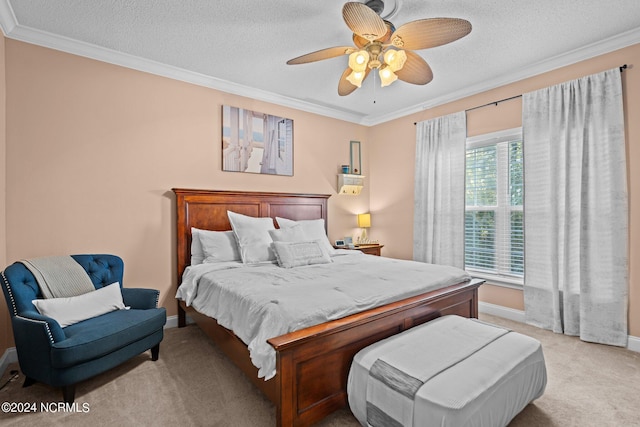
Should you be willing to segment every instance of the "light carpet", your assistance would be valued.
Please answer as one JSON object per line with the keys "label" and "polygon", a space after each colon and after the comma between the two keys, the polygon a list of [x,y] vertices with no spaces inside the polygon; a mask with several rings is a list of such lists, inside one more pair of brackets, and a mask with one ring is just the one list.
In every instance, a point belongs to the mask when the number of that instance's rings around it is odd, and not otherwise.
{"label": "light carpet", "polygon": [[[149,351],[104,374],[78,384],[76,394],[77,412],[60,411],[52,404],[61,400],[61,391],[39,383],[27,388],[21,388],[24,377],[20,375],[0,391],[0,402],[35,403],[36,413],[0,413],[0,425],[7,426],[150,426],[275,426],[275,408],[196,326],[166,330],[158,362],[151,362]],[[542,342],[548,373],[547,389],[542,397],[526,407],[511,423],[511,427],[540,426],[640,426],[640,354],[625,349],[583,342],[576,338],[556,334],[523,324],[488,315],[480,315],[482,319],[533,337]],[[355,426],[359,425],[348,409],[342,409],[316,425],[320,427]],[[13,364],[0,380],[1,385],[10,377],[9,370],[18,368]],[[41,403],[48,407],[49,412],[42,411]]]}

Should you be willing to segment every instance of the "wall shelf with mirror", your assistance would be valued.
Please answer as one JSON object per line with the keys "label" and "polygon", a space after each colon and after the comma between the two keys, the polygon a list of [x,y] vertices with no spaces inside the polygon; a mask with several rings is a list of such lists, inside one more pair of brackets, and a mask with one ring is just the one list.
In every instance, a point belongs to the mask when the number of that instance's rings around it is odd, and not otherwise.
{"label": "wall shelf with mirror", "polygon": [[353,195],[359,195],[364,185],[364,176],[360,175],[352,174],[338,174],[338,194]]}

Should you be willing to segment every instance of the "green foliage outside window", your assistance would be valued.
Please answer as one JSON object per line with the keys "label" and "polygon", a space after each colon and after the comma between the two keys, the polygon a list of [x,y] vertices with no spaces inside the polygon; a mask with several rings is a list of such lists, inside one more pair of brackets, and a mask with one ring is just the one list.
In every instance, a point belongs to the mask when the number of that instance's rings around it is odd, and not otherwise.
{"label": "green foliage outside window", "polygon": [[[465,236],[465,264],[467,268],[482,270],[497,274],[505,274],[522,277],[524,270],[524,217],[522,209],[524,196],[523,153],[522,141],[513,141],[500,145],[491,145],[468,149],[466,155],[466,193]],[[499,187],[500,172],[502,168],[502,176],[508,176],[508,182]],[[508,228],[504,231],[497,229],[497,224],[505,224]],[[506,159],[507,165],[498,165],[499,159]],[[505,195],[497,194],[500,188],[508,193]],[[502,215],[503,220],[499,221],[497,215]],[[499,150],[505,150],[499,155]]]}

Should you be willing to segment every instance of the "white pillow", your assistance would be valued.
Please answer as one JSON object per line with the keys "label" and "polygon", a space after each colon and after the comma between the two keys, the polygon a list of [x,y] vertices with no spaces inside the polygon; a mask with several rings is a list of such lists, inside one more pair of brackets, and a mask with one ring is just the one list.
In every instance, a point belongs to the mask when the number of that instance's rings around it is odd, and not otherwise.
{"label": "white pillow", "polygon": [[205,258],[202,246],[200,241],[199,234],[200,230],[196,228],[192,227],[191,230],[192,241],[191,242],[191,265],[202,264]]}
{"label": "white pillow", "polygon": [[274,251],[276,255],[279,267],[288,268],[307,265],[330,263],[332,261],[328,253],[324,252],[322,241],[316,239],[315,241],[299,242],[273,242]]}
{"label": "white pillow", "polygon": [[203,263],[212,263],[230,261],[240,261],[241,258],[235,236],[233,231],[219,231],[199,230],[198,235],[204,256]]}
{"label": "white pillow", "polygon": [[326,232],[324,219],[294,221],[286,218],[276,217],[276,220],[280,228],[287,228],[297,224],[301,225],[304,232],[308,240],[320,240],[324,248],[329,255],[335,254],[335,250],[328,239]]}
{"label": "white pillow", "polygon": [[123,301],[119,283],[117,282],[96,290],[78,296],[62,298],[38,299],[31,301],[36,307],[40,314],[54,319],[59,323],[62,328],[109,312],[125,308]]}
{"label": "white pillow", "polygon": [[269,230],[269,234],[274,242],[278,241],[283,242],[300,242],[307,241],[311,240],[306,235],[303,230],[301,225],[297,224],[291,227]]}
{"label": "white pillow", "polygon": [[272,239],[268,231],[275,229],[272,218],[260,218],[252,217],[236,213],[231,211],[227,211],[228,216],[239,247],[239,250],[242,261],[246,264],[255,264],[263,262],[272,262],[276,260],[275,255],[271,247]]}

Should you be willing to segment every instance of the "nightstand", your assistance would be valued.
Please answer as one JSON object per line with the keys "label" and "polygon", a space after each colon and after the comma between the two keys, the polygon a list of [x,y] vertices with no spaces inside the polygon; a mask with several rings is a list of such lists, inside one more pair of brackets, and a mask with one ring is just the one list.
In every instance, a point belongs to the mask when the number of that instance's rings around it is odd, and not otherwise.
{"label": "nightstand", "polygon": [[385,245],[375,244],[365,244],[361,245],[357,245],[353,248],[343,247],[337,247],[335,248],[342,249],[346,249],[359,250],[364,253],[377,256],[381,256],[381,250],[384,246]]}

